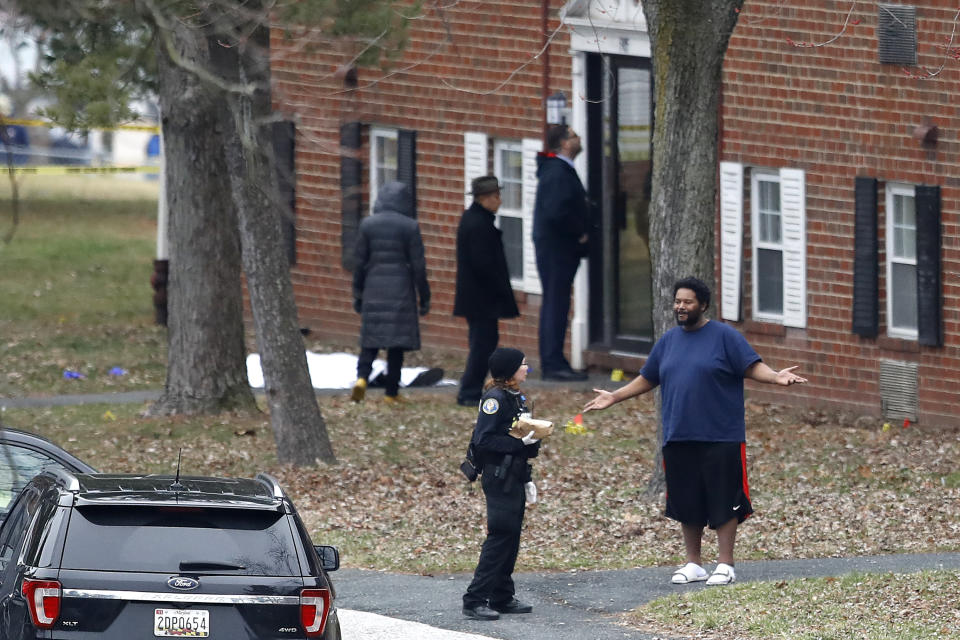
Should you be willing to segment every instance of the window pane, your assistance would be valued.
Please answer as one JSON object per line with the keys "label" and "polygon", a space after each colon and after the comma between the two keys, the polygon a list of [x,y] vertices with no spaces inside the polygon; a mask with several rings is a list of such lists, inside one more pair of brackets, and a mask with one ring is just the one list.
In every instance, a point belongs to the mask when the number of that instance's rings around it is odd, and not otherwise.
{"label": "window pane", "polygon": [[895,258],[916,259],[916,227],[914,199],[913,197],[898,194],[893,197],[893,252]]}
{"label": "window pane", "polygon": [[905,195],[898,194],[894,196],[894,221],[895,225],[915,228],[915,214],[914,201],[913,197]]}
{"label": "window pane", "polygon": [[781,217],[778,215],[774,215],[761,212],[760,217],[761,227],[760,231],[761,233],[760,238],[762,242],[774,243],[777,244],[781,243]]}
{"label": "window pane", "polygon": [[522,210],[522,153],[516,150],[508,149],[500,149],[500,174],[502,206],[506,209],[518,211]]}
{"label": "window pane", "polygon": [[500,216],[500,228],[502,232],[502,238],[507,261],[508,269],[511,279],[522,279],[523,275],[523,257],[522,234],[523,224],[521,218],[509,216]]}
{"label": "window pane", "polygon": [[783,314],[783,265],[782,252],[778,250],[758,249],[757,254],[758,259],[757,272],[757,296],[758,312],[774,314]]}
{"label": "window pane", "polygon": [[503,174],[500,179],[518,182],[522,179],[522,153],[516,150],[504,149],[501,152],[501,170]]}
{"label": "window pane", "polygon": [[779,184],[775,182],[761,180],[759,183],[760,189],[760,204],[762,210],[769,211],[780,211],[780,201]]}
{"label": "window pane", "polygon": [[396,169],[392,169],[380,167],[376,171],[376,177],[378,189],[383,186],[386,182],[395,181],[397,180],[397,173]]}
{"label": "window pane", "polygon": [[501,192],[502,202],[502,206],[507,209],[520,211],[522,207],[522,196],[520,183],[503,182]]}
{"label": "window pane", "polygon": [[759,221],[759,238],[760,242],[780,244],[781,239],[780,193],[779,183],[761,180],[758,183]]}
{"label": "window pane", "polygon": [[40,453],[12,444],[0,446],[0,517],[4,514],[9,505],[31,478],[47,469],[64,469],[63,465]]}
{"label": "window pane", "polygon": [[898,258],[911,260],[916,258],[916,234],[915,229],[907,228],[894,228],[894,257]]}
{"label": "window pane", "polygon": [[378,166],[388,169],[394,170],[394,178],[397,165],[397,140],[387,137],[381,136],[377,138],[379,143],[377,147],[377,158]]}
{"label": "window pane", "polygon": [[900,329],[917,330],[917,313],[916,266],[910,265],[893,263],[891,267],[891,277],[892,283],[891,326]]}

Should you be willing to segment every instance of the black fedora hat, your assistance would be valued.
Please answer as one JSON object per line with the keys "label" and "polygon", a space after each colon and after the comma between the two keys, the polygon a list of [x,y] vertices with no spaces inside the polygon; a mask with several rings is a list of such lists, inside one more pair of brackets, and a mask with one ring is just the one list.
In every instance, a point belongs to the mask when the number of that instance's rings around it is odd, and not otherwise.
{"label": "black fedora hat", "polygon": [[496,176],[489,175],[473,179],[471,183],[471,191],[467,193],[475,197],[490,194],[499,191],[501,187]]}

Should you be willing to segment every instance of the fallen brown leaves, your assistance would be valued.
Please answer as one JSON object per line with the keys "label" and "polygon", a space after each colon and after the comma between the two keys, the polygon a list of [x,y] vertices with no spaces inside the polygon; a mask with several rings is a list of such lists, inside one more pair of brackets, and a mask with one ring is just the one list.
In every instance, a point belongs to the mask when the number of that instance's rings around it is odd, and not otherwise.
{"label": "fallen brown leaves", "polygon": [[[247,475],[263,470],[276,475],[294,499],[316,542],[338,544],[345,566],[425,573],[469,570],[474,566],[484,534],[484,500],[477,484],[468,484],[457,471],[476,417],[474,411],[455,405],[452,393],[409,394],[410,403],[399,407],[385,406],[374,389],[359,406],[344,396],[319,398],[340,464],[299,469],[277,464],[269,425],[263,416],[225,416],[201,419],[145,419],[111,406],[117,420],[103,420],[104,407],[7,413],[9,425],[42,431],[105,471],[170,471],[181,446],[185,473]],[[880,419],[752,404],[748,406],[748,469],[755,515],[740,528],[737,552],[742,559],[820,557],[960,549],[960,431],[924,425],[882,431]],[[656,424],[652,400],[644,397],[583,418],[588,433],[574,436],[559,428],[544,444],[533,471],[541,502],[528,510],[518,566],[519,570],[628,567],[679,564],[682,548],[677,524],[661,516],[662,496],[646,496],[656,445]],[[533,390],[537,416],[564,425],[591,396],[580,392]],[[705,558],[715,557],[714,540],[706,536]]]}
{"label": "fallen brown leaves", "polygon": [[[755,514],[741,529],[737,553],[743,558],[796,558],[960,549],[960,491],[955,462],[960,454],[959,431],[914,427],[883,432],[881,420],[815,411],[794,411],[774,406],[750,405],[748,419],[748,460]],[[349,565],[405,571],[448,571],[472,568],[484,534],[484,502],[477,485],[468,485],[456,471],[475,418],[471,411],[454,406],[447,396],[422,396],[423,400],[396,412],[371,402],[358,407],[336,398],[324,408],[342,463],[339,467],[280,471],[284,483],[292,489],[318,538],[334,532]],[[528,510],[519,564],[524,569],[640,566],[680,562],[681,546],[676,524],[662,517],[662,496],[644,495],[653,469],[656,425],[652,401],[643,399],[584,417],[589,433],[576,436],[559,431],[544,443],[534,472],[541,503]],[[551,391],[535,393],[538,416],[562,424],[580,410],[588,395]],[[706,558],[716,552],[708,536]],[[324,507],[332,500],[337,509]]]}

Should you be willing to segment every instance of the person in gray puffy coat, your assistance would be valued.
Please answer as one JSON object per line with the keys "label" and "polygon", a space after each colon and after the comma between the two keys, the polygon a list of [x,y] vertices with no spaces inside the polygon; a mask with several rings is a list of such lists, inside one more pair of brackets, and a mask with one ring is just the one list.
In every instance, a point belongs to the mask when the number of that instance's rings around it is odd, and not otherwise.
{"label": "person in gray puffy coat", "polygon": [[423,243],[418,223],[414,218],[413,202],[409,188],[401,182],[388,182],[381,187],[372,215],[364,219],[359,226],[355,255],[353,286],[354,310],[361,314],[360,352],[357,369],[357,379],[350,395],[357,403],[364,397],[373,362],[381,348],[387,350],[387,371],[385,381],[385,400],[393,402],[397,401],[404,351],[420,349],[419,317],[428,314],[431,296],[427,276]]}

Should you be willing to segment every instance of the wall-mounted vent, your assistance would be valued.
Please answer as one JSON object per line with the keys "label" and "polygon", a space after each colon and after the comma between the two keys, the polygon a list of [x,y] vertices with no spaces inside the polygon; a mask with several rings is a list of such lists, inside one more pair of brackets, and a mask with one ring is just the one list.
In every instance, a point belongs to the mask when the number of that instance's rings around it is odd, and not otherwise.
{"label": "wall-mounted vent", "polygon": [[912,421],[917,421],[918,395],[917,363],[886,360],[880,360],[880,388],[883,414],[885,418],[894,419],[908,418]]}
{"label": "wall-mounted vent", "polygon": [[914,6],[878,4],[878,58],[880,63],[915,65],[917,61],[916,10]]}

